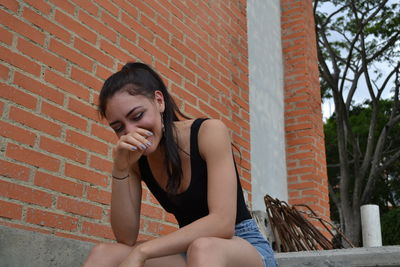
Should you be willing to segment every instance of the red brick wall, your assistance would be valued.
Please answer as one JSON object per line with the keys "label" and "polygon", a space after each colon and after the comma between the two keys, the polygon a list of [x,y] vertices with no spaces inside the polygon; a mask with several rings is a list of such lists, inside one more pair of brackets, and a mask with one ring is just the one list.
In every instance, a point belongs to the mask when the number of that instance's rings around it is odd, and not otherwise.
{"label": "red brick wall", "polygon": [[[241,171],[243,187],[251,193],[250,168],[249,121],[246,12],[246,0],[187,1],[69,0],[7,0],[0,2],[0,114],[1,118],[0,133],[2,137],[0,145],[0,224],[79,239],[98,241],[113,238],[109,223],[111,148],[116,139],[104,122],[99,122],[96,112],[96,102],[103,80],[129,60],[143,61],[152,65],[161,73],[183,111],[192,117],[205,116],[222,119],[232,130],[232,138],[242,154]],[[146,189],[143,196],[143,210],[140,233],[142,239],[170,232],[176,228],[174,219],[163,211]]]}
{"label": "red brick wall", "polygon": [[282,42],[284,58],[285,108],[285,128],[286,134],[289,200],[289,204],[308,204],[311,208],[325,219],[329,220],[329,202],[327,182],[325,149],[320,95],[318,63],[316,52],[316,44],[312,5],[312,0],[281,0],[282,14]]}

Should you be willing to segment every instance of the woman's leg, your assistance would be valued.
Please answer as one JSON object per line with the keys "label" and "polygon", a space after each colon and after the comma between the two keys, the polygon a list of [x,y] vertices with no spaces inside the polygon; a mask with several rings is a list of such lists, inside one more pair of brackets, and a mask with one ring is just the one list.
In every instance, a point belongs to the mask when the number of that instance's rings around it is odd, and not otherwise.
{"label": "woman's leg", "polygon": [[[132,251],[133,247],[132,247],[118,243],[102,243],[96,245],[91,251],[83,266],[84,267],[117,267],[128,255]],[[184,258],[180,255],[170,255],[172,256],[161,257],[147,260],[144,267],[155,267],[162,266],[187,267]]]}
{"label": "woman's leg", "polygon": [[205,267],[209,266],[218,267],[262,267],[264,266],[261,255],[258,252],[250,243],[243,239],[235,236],[231,239],[226,239],[211,237],[200,238],[196,240],[190,245],[187,255],[187,262],[189,267]]}

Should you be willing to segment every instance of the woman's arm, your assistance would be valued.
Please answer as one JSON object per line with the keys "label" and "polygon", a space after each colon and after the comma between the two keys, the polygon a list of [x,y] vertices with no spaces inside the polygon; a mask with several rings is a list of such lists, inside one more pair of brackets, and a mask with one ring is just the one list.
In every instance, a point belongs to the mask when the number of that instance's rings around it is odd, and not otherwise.
{"label": "woman's arm", "polygon": [[[140,180],[133,170],[129,172],[129,177],[123,180],[112,179],[111,209],[111,223],[112,229],[116,238],[117,242],[132,246],[135,244],[138,235],[140,220],[140,213],[142,189]],[[122,177],[126,176],[126,171],[125,173],[114,170],[113,175],[117,177]]]}
{"label": "woman's arm", "polygon": [[[208,178],[208,201],[209,215],[206,216],[170,234],[144,243],[140,245],[132,251],[130,257],[143,257],[145,259],[175,254],[186,252],[190,244],[199,237],[211,237],[231,238],[234,233],[234,228],[236,216],[236,202],[237,186],[235,169],[233,159],[229,134],[227,127],[219,120],[206,120],[200,129],[198,139],[200,154],[207,164]],[[127,261],[130,261],[128,256]]]}
{"label": "woman's arm", "polygon": [[139,229],[140,219],[141,195],[142,195],[141,180],[139,176],[139,169],[137,163],[145,148],[140,148],[140,145],[146,143],[146,137],[152,134],[148,131],[138,127],[135,132],[129,133],[120,137],[116,145],[113,150],[113,166],[112,175],[120,178],[128,176],[128,178],[121,180],[113,178],[112,185],[111,208],[111,225],[115,236],[118,242],[123,243],[130,246],[134,245],[137,239]]}

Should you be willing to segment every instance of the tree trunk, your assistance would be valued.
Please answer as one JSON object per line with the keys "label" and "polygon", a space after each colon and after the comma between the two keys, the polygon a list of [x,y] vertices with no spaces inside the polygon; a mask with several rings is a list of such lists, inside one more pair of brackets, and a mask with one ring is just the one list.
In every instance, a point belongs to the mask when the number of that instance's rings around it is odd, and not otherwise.
{"label": "tree trunk", "polygon": [[[344,218],[345,230],[345,234],[348,239],[352,242],[354,246],[359,247],[361,244],[360,240],[361,228],[360,207],[354,207],[351,212],[347,213],[343,213]],[[343,245],[347,246],[346,242],[343,242]]]}

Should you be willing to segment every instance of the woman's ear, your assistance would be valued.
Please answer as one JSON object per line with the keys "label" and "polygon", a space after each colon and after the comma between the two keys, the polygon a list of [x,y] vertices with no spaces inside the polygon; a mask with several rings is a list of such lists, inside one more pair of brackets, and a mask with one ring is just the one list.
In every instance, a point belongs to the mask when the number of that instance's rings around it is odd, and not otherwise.
{"label": "woman's ear", "polygon": [[156,104],[158,108],[160,113],[163,112],[164,112],[165,108],[165,104],[164,97],[163,93],[159,90],[156,90],[155,93],[154,98],[155,104]]}

